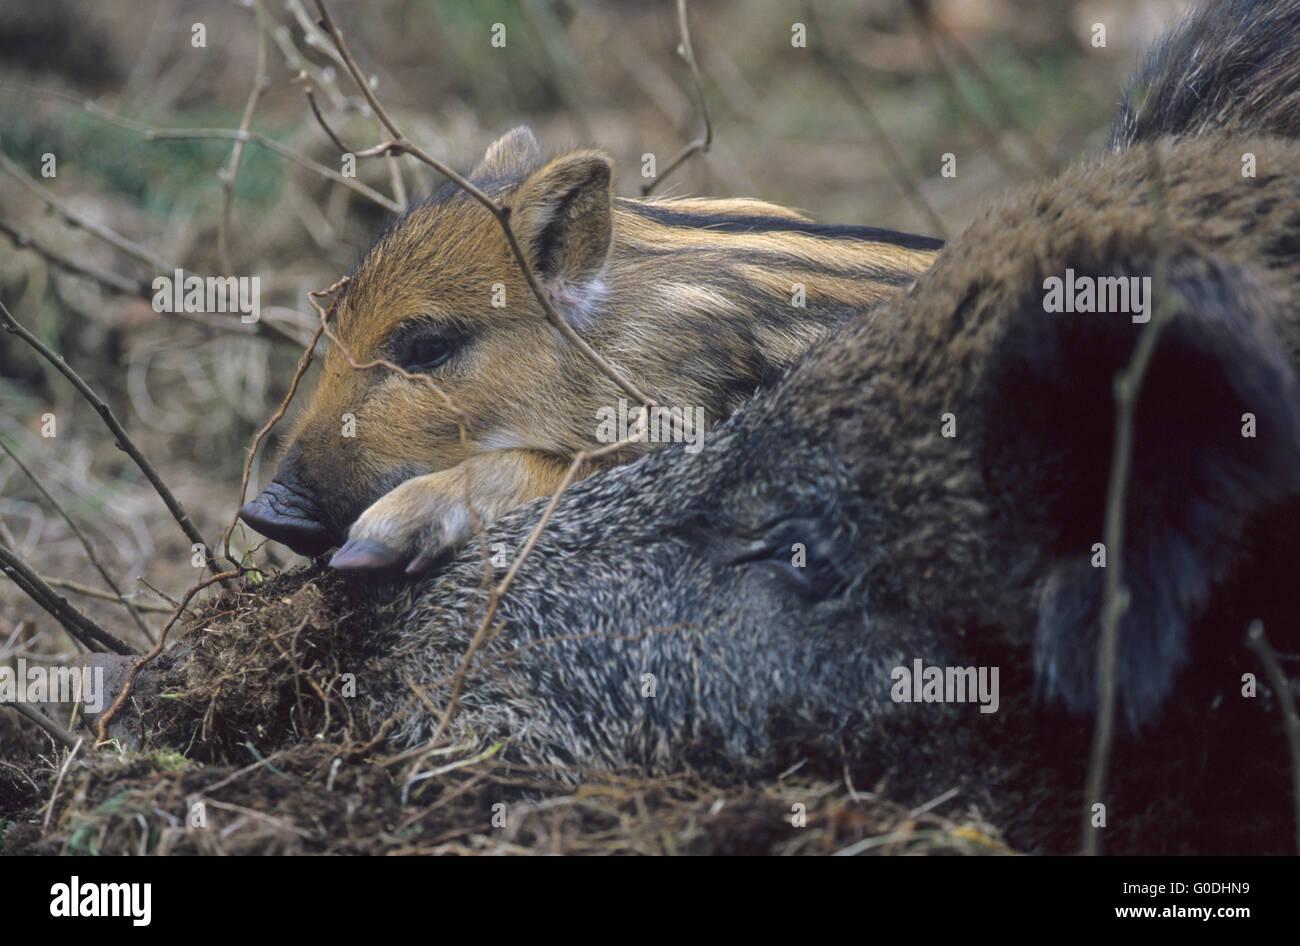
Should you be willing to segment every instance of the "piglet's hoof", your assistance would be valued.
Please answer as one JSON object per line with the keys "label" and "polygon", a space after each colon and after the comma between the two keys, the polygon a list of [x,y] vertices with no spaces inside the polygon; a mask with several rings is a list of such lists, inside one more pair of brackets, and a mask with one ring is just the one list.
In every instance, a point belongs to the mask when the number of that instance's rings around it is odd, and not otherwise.
{"label": "piglet's hoof", "polygon": [[350,539],[336,552],[329,563],[332,568],[344,570],[374,570],[394,568],[402,564],[405,557],[402,553],[389,547],[368,540]]}

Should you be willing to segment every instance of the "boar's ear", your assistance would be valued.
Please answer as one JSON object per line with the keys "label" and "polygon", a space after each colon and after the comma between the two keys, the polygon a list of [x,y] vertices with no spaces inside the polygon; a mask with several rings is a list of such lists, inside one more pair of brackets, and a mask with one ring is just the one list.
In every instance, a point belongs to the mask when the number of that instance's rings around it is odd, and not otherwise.
{"label": "boar's ear", "polygon": [[541,161],[540,147],[531,129],[526,126],[518,126],[505,134],[490,145],[482,158],[469,175],[473,181],[481,181],[492,178],[522,178],[537,168]]}
{"label": "boar's ear", "polygon": [[612,228],[612,165],[607,157],[597,152],[583,151],[555,159],[531,175],[509,201],[512,209],[511,222],[535,272],[545,281],[566,284],[581,284],[596,276],[603,267],[610,248]]}
{"label": "boar's ear", "polygon": [[[1137,402],[1124,528],[1123,577],[1131,599],[1121,632],[1117,679],[1121,710],[1133,729],[1157,715],[1189,655],[1189,627],[1208,602],[1213,583],[1241,558],[1240,535],[1248,522],[1285,497],[1300,495],[1300,396],[1290,355],[1299,339],[1290,335],[1285,349],[1276,333],[1298,331],[1284,300],[1243,268],[1183,254],[1171,262],[1168,288],[1177,313],[1162,329]],[[1043,552],[1035,644],[1035,668],[1041,693],[1077,712],[1092,712],[1097,695],[1096,661],[1105,572],[1100,557],[1114,428],[1113,378],[1127,366],[1140,330],[1127,313],[1045,313],[1041,291],[1013,317],[990,362],[988,434],[983,445],[985,475],[1011,542],[1029,542]],[[1224,629],[1224,648],[1239,643],[1244,628]],[[1118,550],[1104,549],[1108,567]]]}

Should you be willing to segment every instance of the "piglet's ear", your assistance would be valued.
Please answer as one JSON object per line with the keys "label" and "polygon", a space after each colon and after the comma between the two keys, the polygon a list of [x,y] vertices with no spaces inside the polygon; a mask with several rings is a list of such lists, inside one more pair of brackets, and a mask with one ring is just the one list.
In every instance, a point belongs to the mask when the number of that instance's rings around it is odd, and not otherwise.
{"label": "piglet's ear", "polygon": [[[1244,527],[1276,502],[1300,494],[1300,399],[1292,360],[1277,333],[1296,330],[1281,298],[1243,268],[1184,253],[1172,261],[1168,285],[1178,313],[1162,330],[1136,406],[1132,462],[1127,494],[1122,570],[1131,602],[1122,626],[1118,670],[1121,709],[1134,728],[1154,716],[1165,703],[1188,656],[1189,624],[1203,611],[1216,581],[1240,555]],[[1043,695],[1081,713],[1093,711],[1097,689],[1096,662],[1105,571],[1099,564],[1115,417],[1112,381],[1128,364],[1140,329],[1128,313],[1057,313],[1045,311],[1040,297],[1015,315],[991,362],[989,432],[984,448],[985,474],[994,493],[1006,499],[1002,514],[1015,538],[1041,547],[1048,565],[1039,583],[1035,667]],[[1107,267],[1105,273],[1081,268],[1076,277],[1145,275],[1137,268]],[[1241,627],[1225,633],[1224,647],[1240,642]],[[1109,566],[1117,551],[1104,549]]]}
{"label": "piglet's ear", "polygon": [[522,178],[536,169],[541,162],[540,146],[532,131],[526,126],[519,126],[511,130],[491,144],[480,161],[472,171],[470,176],[473,181],[480,182],[493,178]]}
{"label": "piglet's ear", "polygon": [[604,266],[610,247],[612,231],[612,164],[606,156],[597,152],[581,151],[553,160],[530,176],[510,200],[512,225],[535,271],[546,282],[571,286],[585,283],[597,275]]}

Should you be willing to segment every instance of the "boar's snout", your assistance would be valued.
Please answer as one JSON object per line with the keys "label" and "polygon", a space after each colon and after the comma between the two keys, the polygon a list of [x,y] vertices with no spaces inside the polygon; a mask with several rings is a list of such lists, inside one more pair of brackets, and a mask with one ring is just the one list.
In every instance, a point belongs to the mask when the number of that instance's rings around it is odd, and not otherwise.
{"label": "boar's snout", "polygon": [[272,480],[260,494],[241,508],[239,515],[248,525],[267,537],[284,544],[299,554],[313,556],[321,554],[338,541],[330,519],[323,511],[301,475],[299,450],[294,446],[285,456]]}

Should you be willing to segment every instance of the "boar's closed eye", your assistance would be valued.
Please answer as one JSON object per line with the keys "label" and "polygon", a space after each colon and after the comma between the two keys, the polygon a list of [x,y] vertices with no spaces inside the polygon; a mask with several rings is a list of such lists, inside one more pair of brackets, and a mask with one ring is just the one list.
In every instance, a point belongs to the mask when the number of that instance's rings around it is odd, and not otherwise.
{"label": "boar's closed eye", "polygon": [[753,540],[729,547],[724,553],[727,564],[753,567],[782,582],[784,587],[811,602],[836,597],[844,591],[849,577],[842,568],[841,556],[828,525],[816,517],[793,516],[776,520],[759,528]]}

